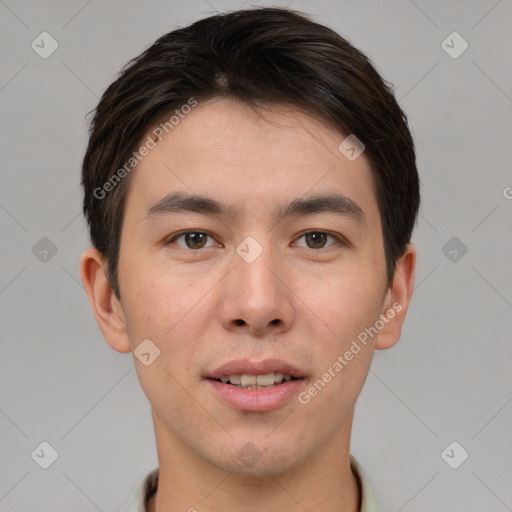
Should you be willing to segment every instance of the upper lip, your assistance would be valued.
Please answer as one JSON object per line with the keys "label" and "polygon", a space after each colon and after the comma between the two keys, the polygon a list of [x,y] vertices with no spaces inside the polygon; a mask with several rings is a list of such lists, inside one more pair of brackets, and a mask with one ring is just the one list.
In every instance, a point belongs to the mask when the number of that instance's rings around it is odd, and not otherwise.
{"label": "upper lip", "polygon": [[219,379],[225,376],[246,374],[247,375],[261,375],[279,372],[285,374],[289,374],[293,377],[298,378],[304,377],[304,373],[291,363],[278,359],[269,359],[261,361],[253,361],[246,359],[242,360],[236,360],[230,361],[222,365],[207,375],[207,378],[214,379]]}

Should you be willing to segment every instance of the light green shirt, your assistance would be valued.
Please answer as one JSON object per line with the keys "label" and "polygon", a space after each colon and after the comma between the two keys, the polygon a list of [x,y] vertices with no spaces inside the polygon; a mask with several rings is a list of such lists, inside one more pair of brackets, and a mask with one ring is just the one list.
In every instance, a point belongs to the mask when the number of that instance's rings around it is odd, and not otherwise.
{"label": "light green shirt", "polygon": [[[158,481],[158,476],[159,468],[157,467],[149,472],[140,482],[130,498],[128,505],[122,512],[146,512],[146,501],[157,491]],[[353,456],[350,454],[351,466],[354,473],[358,478],[362,489],[362,504],[359,512],[383,512],[376,495],[374,493],[369,481],[362,468]]]}

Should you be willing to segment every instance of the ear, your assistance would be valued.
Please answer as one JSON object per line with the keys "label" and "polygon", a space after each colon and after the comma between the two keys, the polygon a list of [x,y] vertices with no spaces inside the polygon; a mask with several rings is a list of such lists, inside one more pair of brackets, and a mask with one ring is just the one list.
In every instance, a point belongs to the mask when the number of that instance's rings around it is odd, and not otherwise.
{"label": "ear", "polygon": [[102,256],[95,248],[91,247],[82,254],[80,262],[80,274],[82,282],[87,294],[95,317],[99,327],[102,332],[105,339],[111,348],[117,352],[126,353],[131,351],[125,320],[121,305],[117,299],[106,277],[106,263]]}
{"label": "ear", "polygon": [[411,298],[413,292],[416,260],[416,250],[412,244],[408,244],[404,253],[397,262],[393,280],[386,294],[383,305],[380,318],[383,320],[384,326],[379,332],[375,344],[375,349],[381,350],[390,348],[396,344],[400,338],[402,327]]}

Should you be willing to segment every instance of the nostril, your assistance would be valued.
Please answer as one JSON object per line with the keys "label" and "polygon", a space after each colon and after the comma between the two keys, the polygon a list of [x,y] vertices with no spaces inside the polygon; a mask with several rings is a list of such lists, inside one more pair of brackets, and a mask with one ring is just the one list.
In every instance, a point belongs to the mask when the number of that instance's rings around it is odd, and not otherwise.
{"label": "nostril", "polygon": [[241,319],[237,319],[236,321],[235,319],[235,324],[240,326],[241,325],[245,325],[245,321]]}
{"label": "nostril", "polygon": [[282,321],[279,319],[275,319],[270,322],[270,323],[274,325],[280,325],[278,324]]}

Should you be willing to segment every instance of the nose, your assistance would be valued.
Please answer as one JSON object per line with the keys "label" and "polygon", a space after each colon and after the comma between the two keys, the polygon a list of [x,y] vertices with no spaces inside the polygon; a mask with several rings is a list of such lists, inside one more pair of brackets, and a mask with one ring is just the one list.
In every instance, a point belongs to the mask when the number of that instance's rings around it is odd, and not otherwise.
{"label": "nose", "polygon": [[245,332],[254,336],[275,335],[289,330],[294,320],[295,312],[293,305],[293,293],[287,284],[287,274],[286,269],[282,261],[272,253],[270,249],[265,248],[257,259],[249,263],[237,254],[233,254],[233,262],[231,269],[223,283],[222,296],[219,312],[222,325],[227,330],[232,331]]}

